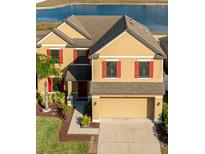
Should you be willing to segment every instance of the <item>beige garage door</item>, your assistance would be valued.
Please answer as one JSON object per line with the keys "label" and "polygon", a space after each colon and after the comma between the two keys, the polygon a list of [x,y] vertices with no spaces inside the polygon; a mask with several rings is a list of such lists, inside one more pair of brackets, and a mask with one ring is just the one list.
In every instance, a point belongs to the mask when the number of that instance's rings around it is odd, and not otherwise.
{"label": "beige garage door", "polygon": [[152,118],[153,116],[154,106],[153,99],[149,98],[101,98],[100,102],[101,105],[100,110],[101,114],[101,118],[129,118],[127,117],[136,118],[147,118],[145,117]]}

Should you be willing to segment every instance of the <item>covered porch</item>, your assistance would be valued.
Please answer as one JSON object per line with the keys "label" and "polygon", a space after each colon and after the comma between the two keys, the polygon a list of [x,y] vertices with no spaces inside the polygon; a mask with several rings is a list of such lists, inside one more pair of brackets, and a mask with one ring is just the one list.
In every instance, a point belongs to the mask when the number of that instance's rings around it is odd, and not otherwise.
{"label": "covered porch", "polygon": [[66,75],[66,90],[68,94],[67,100],[68,98],[68,103],[71,103],[70,106],[72,103],[73,101],[80,100],[87,100],[89,95],[90,84],[91,76],[91,66],[89,65],[71,65],[70,67],[69,65]]}

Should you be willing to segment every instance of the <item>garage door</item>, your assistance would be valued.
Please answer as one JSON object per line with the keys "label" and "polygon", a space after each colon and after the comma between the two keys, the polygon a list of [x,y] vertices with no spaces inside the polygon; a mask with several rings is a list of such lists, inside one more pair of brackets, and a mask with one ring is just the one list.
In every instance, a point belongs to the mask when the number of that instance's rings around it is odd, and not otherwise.
{"label": "garage door", "polygon": [[153,117],[154,107],[153,99],[149,98],[101,98],[100,101],[101,103],[100,108],[101,118],[148,118],[146,117],[151,118]]}

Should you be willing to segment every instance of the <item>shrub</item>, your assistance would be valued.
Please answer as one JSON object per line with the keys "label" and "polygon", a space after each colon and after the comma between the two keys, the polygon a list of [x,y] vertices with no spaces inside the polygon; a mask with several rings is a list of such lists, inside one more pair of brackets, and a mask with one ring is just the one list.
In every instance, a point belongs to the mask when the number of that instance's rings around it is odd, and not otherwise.
{"label": "shrub", "polygon": [[168,132],[168,104],[164,102],[163,106],[162,117],[163,122],[165,126],[165,130],[167,134]]}
{"label": "shrub", "polygon": [[91,123],[91,118],[89,116],[85,115],[81,118],[81,125],[84,127],[89,127]]}
{"label": "shrub", "polygon": [[53,102],[60,104],[63,104],[64,106],[65,102],[65,93],[63,92],[57,92],[52,94],[52,98]]}
{"label": "shrub", "polygon": [[43,95],[37,92],[36,93],[36,99],[38,103],[40,103],[44,102],[44,97],[42,96]]}
{"label": "shrub", "polygon": [[60,112],[59,113],[62,118],[63,118],[67,117],[71,110],[71,107],[70,107],[65,104],[61,104],[59,107],[60,107]]}
{"label": "shrub", "polygon": [[[36,94],[36,98],[37,102],[44,106],[45,106],[45,95],[37,92]],[[48,102],[49,104],[52,103],[52,95],[50,94],[48,94]]]}
{"label": "shrub", "polygon": [[85,104],[83,114],[85,115],[86,114],[87,115],[91,115],[92,113],[92,103],[91,102],[87,102],[89,103]]}

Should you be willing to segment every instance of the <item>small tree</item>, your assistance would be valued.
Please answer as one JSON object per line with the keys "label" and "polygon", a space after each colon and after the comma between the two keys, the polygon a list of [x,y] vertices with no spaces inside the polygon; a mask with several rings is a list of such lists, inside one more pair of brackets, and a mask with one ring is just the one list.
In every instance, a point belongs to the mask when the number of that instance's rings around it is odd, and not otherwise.
{"label": "small tree", "polygon": [[40,77],[41,79],[45,79],[44,85],[45,99],[45,110],[43,111],[47,112],[51,110],[48,107],[48,77],[54,75],[55,75],[59,76],[60,72],[60,70],[55,67],[55,61],[51,58],[48,57],[48,56],[41,54],[36,54],[36,72],[39,78]]}

